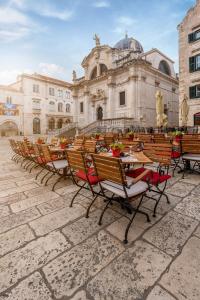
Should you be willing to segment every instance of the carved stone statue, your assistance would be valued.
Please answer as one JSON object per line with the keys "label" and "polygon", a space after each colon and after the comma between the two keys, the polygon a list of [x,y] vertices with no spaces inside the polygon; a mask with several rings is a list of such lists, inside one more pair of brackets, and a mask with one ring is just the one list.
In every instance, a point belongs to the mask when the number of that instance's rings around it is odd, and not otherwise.
{"label": "carved stone statue", "polygon": [[72,77],[72,78],[74,82],[77,78],[77,75],[75,70],[73,70]]}
{"label": "carved stone statue", "polygon": [[100,45],[100,39],[98,35],[96,33],[93,39],[95,40],[96,46],[97,47],[101,46]]}
{"label": "carved stone statue", "polygon": [[163,100],[163,96],[160,91],[157,91],[156,94],[156,106],[157,122],[157,126],[160,127],[164,126],[164,127],[168,125],[168,118],[166,114],[164,114],[164,107]]}

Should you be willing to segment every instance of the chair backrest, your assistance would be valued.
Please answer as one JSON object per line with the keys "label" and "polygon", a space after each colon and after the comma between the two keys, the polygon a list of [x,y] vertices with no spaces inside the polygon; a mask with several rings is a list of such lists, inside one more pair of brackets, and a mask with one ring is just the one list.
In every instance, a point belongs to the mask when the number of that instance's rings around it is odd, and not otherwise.
{"label": "chair backrest", "polygon": [[140,141],[144,143],[149,143],[153,142],[152,135],[148,134],[142,134],[144,135],[140,134],[138,135],[139,141]]}
{"label": "chair backrest", "polygon": [[84,150],[89,153],[96,153],[96,144],[97,144],[96,140],[86,140],[84,144]]}
{"label": "chair backrest", "polygon": [[119,184],[126,185],[127,185],[125,173],[120,159],[110,157],[102,156],[104,155],[93,154],[92,156],[97,176],[103,180],[108,180]]}
{"label": "chair backrest", "polygon": [[189,153],[196,154],[200,154],[200,140],[182,140],[181,143],[181,147],[182,153]]}
{"label": "chair backrest", "polygon": [[26,153],[25,149],[24,148],[23,142],[21,141],[17,141],[17,145],[21,155],[25,157],[27,156]]}
{"label": "chair backrest", "polygon": [[157,162],[163,165],[169,166],[171,164],[172,146],[170,143],[161,144],[145,143],[144,145],[144,149],[143,151],[145,155],[149,157],[152,161]]}
{"label": "chair backrest", "polygon": [[132,147],[132,151],[137,149],[139,147],[140,143],[139,141],[130,141],[127,139],[120,139],[119,142],[121,142],[124,146],[124,147],[123,151],[125,152],[129,152]]}
{"label": "chair backrest", "polygon": [[186,134],[182,136],[182,140],[187,140],[188,141],[195,140],[199,140],[200,139],[200,135],[198,134]]}
{"label": "chair backrest", "polygon": [[49,148],[49,146],[45,145],[41,145],[41,150],[43,154],[44,161],[47,162],[51,162],[52,161],[51,154]]}
{"label": "chair backrest", "polygon": [[114,141],[114,136],[104,136],[104,140],[107,147],[111,146],[109,145],[112,144]]}
{"label": "chair backrest", "polygon": [[78,138],[80,139],[76,138],[74,141],[74,146],[77,147],[83,147],[84,142],[84,138]]}
{"label": "chair backrest", "polygon": [[43,154],[39,145],[34,143],[33,145],[33,149],[34,153],[37,157],[41,156],[41,153],[43,157]]}
{"label": "chair backrest", "polygon": [[67,149],[66,154],[68,163],[71,170],[76,171],[82,170],[83,171],[86,173],[87,173],[87,170],[85,161],[84,157],[84,153],[80,151],[68,150]]}

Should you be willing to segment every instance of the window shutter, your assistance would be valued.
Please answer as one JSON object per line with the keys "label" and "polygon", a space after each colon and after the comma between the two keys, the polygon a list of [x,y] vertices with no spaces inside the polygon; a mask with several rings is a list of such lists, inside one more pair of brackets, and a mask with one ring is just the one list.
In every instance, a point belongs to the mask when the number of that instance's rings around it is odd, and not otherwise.
{"label": "window shutter", "polygon": [[189,68],[190,72],[194,72],[195,70],[195,62],[196,60],[195,55],[194,57],[190,57],[189,60]]}
{"label": "window shutter", "polygon": [[190,99],[192,99],[196,98],[196,86],[192,86],[191,88],[190,86]]}
{"label": "window shutter", "polygon": [[188,42],[190,43],[194,41],[195,39],[194,33],[192,33],[188,35]]}

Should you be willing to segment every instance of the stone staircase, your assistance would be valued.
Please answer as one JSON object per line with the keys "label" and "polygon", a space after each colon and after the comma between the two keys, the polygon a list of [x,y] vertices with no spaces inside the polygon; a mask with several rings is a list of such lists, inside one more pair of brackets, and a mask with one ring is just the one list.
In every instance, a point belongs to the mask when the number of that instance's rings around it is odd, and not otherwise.
{"label": "stone staircase", "polygon": [[76,135],[77,131],[77,123],[73,122],[75,123],[70,123],[66,125],[60,129],[56,129],[49,131],[48,132],[48,136],[55,136],[59,137],[63,136],[68,137],[74,137]]}

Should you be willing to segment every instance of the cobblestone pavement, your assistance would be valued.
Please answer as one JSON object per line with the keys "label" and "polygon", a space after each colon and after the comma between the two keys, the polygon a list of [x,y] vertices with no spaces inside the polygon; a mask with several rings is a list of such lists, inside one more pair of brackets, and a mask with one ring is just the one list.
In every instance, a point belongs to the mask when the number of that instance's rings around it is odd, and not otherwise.
{"label": "cobblestone pavement", "polygon": [[10,160],[10,152],[7,140],[2,139],[0,145],[0,300],[37,300],[64,299],[85,300],[93,299],[100,300],[144,300],[200,300],[200,175],[187,175],[183,181],[179,174],[170,180],[167,191],[171,204],[167,204],[165,198],[160,202],[156,219],[152,217],[152,211],[154,203],[150,200],[144,202],[143,209],[149,213],[151,217],[151,223],[147,223],[143,215],[138,215],[132,225],[129,236],[129,244],[125,246],[122,242],[127,219],[119,214],[120,208],[115,204],[109,209],[105,216],[101,228],[97,223],[102,208],[105,204],[102,199],[98,200],[88,219],[84,216],[88,202],[88,193],[78,197],[73,208],[69,208],[69,203],[75,192],[76,188],[70,180],[64,181],[58,185],[55,192],[50,191],[55,178],[44,188],[39,180],[35,181],[35,173],[30,174],[15,163]]}

